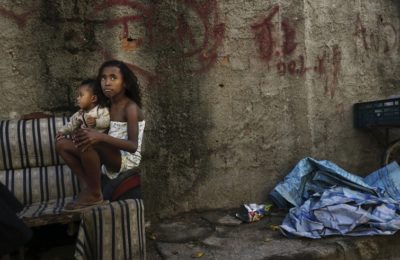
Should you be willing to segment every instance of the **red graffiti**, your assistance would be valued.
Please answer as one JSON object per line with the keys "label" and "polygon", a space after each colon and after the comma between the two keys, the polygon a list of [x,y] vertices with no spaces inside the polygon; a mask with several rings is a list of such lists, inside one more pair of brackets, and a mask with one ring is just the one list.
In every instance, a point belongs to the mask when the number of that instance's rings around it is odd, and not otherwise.
{"label": "red graffiti", "polygon": [[398,35],[396,27],[392,24],[388,22],[384,22],[384,17],[381,15],[377,15],[377,27],[370,30],[366,28],[359,14],[357,14],[355,25],[355,29],[354,36],[362,41],[362,45],[364,49],[368,52],[372,51],[375,53],[381,53],[388,54],[392,52],[397,50],[398,46]]}
{"label": "red graffiti", "polygon": [[335,44],[328,51],[324,51],[322,55],[317,56],[316,60],[316,64],[314,68],[315,72],[322,76],[322,79],[324,83],[324,91],[325,95],[330,97],[332,99],[335,95],[337,91],[340,73],[341,70],[342,52],[339,45]]}
{"label": "red graffiti", "polygon": [[271,9],[268,15],[260,22],[254,23],[251,27],[255,34],[255,38],[258,44],[259,51],[262,59],[263,59],[267,62],[271,60],[274,51],[275,43],[272,32],[273,28],[272,19],[277,14],[279,10],[279,6],[275,6],[271,8]]}
{"label": "red graffiti", "polygon": [[298,55],[298,60],[294,60],[294,59],[287,62],[281,61],[278,62],[276,66],[279,75],[284,76],[287,72],[291,75],[304,75],[310,68],[305,67],[305,59],[303,55]]}
{"label": "red graffiti", "polygon": [[288,61],[281,60],[277,62],[276,67],[278,74],[281,76],[289,75],[294,76],[300,76],[304,75],[308,71],[312,71],[316,73],[321,76],[324,80],[325,86],[325,95],[329,96],[330,98],[334,97],[337,89],[341,68],[342,53],[340,48],[338,45],[334,45],[330,51],[329,56],[325,50],[322,55],[318,55],[315,60],[315,65],[310,67],[306,67],[305,61],[305,57],[303,55],[299,55],[296,59],[292,59]]}
{"label": "red graffiti", "polygon": [[178,27],[176,34],[176,39],[182,43],[186,37],[189,41],[190,49],[184,52],[184,57],[193,57],[199,63],[197,68],[192,70],[196,72],[203,72],[210,68],[210,66],[216,63],[217,59],[217,49],[223,44],[223,40],[225,36],[225,24],[220,21],[217,3],[217,0],[208,0],[204,1],[192,0],[185,0],[184,3],[187,7],[195,13],[197,18],[199,19],[203,27],[202,44],[197,45],[194,39],[192,30],[186,18],[182,13],[177,19]]}
{"label": "red graffiti", "polygon": [[322,55],[317,56],[316,66],[314,67],[314,71],[319,74],[324,74],[326,70],[325,67],[325,59],[327,54],[326,53],[325,51]]}
{"label": "red graffiti", "polygon": [[[222,45],[225,34],[225,24],[220,21],[217,4],[216,0],[209,0],[201,3],[193,0],[185,0],[186,6],[193,10],[202,23],[204,32],[201,45],[197,46],[194,41],[191,41],[191,48],[183,54],[186,57],[193,57],[198,60],[199,66],[193,71],[204,72],[212,65],[216,63],[217,59],[217,49]],[[190,27],[181,27],[182,30],[178,31],[180,35],[188,35],[190,38],[193,33]],[[184,24],[189,24],[185,21],[181,20],[180,22]]]}
{"label": "red graffiti", "polygon": [[336,114],[342,119],[346,118],[345,117],[345,112],[344,114],[345,110],[344,105],[343,103],[338,103],[340,104],[336,104]]}
{"label": "red graffiti", "polygon": [[328,85],[327,88],[327,94],[330,94],[330,97],[333,98],[335,94],[338,83],[339,75],[341,67],[342,53],[338,45],[334,45],[332,49],[332,54],[333,56],[332,61],[333,69],[332,76],[333,74],[332,84]]}
{"label": "red graffiti", "polygon": [[284,39],[283,46],[282,50],[284,55],[288,55],[292,53],[296,48],[297,44],[295,41],[296,37],[296,33],[293,27],[292,27],[287,19],[284,19],[281,24],[282,24],[282,28],[284,35]]}
{"label": "red graffiti", "polygon": [[279,6],[277,5],[271,8],[268,14],[262,21],[254,23],[251,27],[255,35],[255,38],[258,45],[260,55],[262,59],[268,62],[273,58],[273,54],[275,51],[276,56],[280,56],[282,51],[282,55],[288,55],[292,54],[295,50],[297,46],[296,40],[296,32],[288,19],[284,18],[281,23],[281,28],[283,36],[281,49],[281,53],[279,50],[275,50],[278,35],[278,33],[274,31],[274,25],[272,21],[273,19],[279,11]]}
{"label": "red graffiti", "polygon": [[[124,61],[125,64],[137,75],[139,75],[144,79],[150,84],[158,79],[157,75],[138,66],[132,63]],[[105,49],[101,47],[99,47],[98,50],[101,54],[103,56],[104,60],[110,60],[115,59],[111,53]]]}
{"label": "red graffiti", "polygon": [[[338,45],[334,45],[328,54],[332,53],[328,61],[329,56],[326,51],[316,57],[314,62],[306,62],[306,58],[304,54],[300,54],[294,56],[296,52],[298,43],[296,41],[296,30],[289,18],[281,17],[282,21],[280,23],[281,33],[275,29],[277,22],[274,22],[274,18],[276,17],[280,10],[278,5],[275,5],[269,9],[268,14],[261,20],[251,25],[251,28],[254,33],[260,56],[263,60],[269,63],[276,61],[275,66],[278,75],[283,76],[289,75],[292,76],[302,76],[309,71],[317,74],[325,78],[325,93],[333,97],[335,93],[338,83],[341,66],[341,51]],[[279,42],[281,46],[277,46]],[[361,33],[364,31],[361,28]]]}
{"label": "red graffiti", "polygon": [[[129,34],[129,23],[139,23],[143,24],[148,34],[149,39],[152,40],[152,35],[153,23],[152,19],[154,12],[151,6],[147,6],[139,2],[126,0],[106,0],[94,7],[94,13],[89,16],[96,16],[101,12],[116,7],[123,7],[132,9],[135,13],[111,19],[104,20],[105,25],[110,28],[120,25],[124,27],[121,35],[122,47],[125,50],[135,49],[143,44],[144,40],[142,37],[135,39],[131,38]],[[141,76],[150,83],[157,78],[155,74],[135,64],[125,61],[124,61],[136,74]],[[114,56],[107,50],[103,47],[99,47],[98,50],[106,60],[114,59]],[[134,47],[131,43],[133,43]]]}
{"label": "red graffiti", "polygon": [[15,12],[8,10],[3,7],[0,7],[0,15],[4,17],[9,18],[14,21],[17,25],[20,30],[26,26],[28,17],[32,14],[35,10],[28,11],[24,13],[20,14],[16,14]]}
{"label": "red graffiti", "polygon": [[[117,7],[127,7],[135,11],[135,14],[129,14],[124,16],[106,20],[105,25],[109,27],[114,27],[119,25],[123,26],[122,38],[123,40],[123,49],[127,51],[137,49],[145,43],[152,45],[156,44],[155,39],[153,36],[154,30],[166,36],[161,38],[165,41],[172,43],[180,43],[187,46],[184,52],[176,55],[175,59],[193,59],[197,65],[190,70],[193,72],[201,72],[205,71],[215,64],[218,56],[217,52],[218,48],[222,45],[225,33],[225,24],[220,21],[217,4],[216,0],[207,0],[203,1],[195,0],[184,0],[182,2],[193,15],[189,18],[183,13],[178,13],[176,20],[176,31],[171,34],[171,31],[166,29],[164,25],[154,22],[155,13],[157,10],[156,5],[146,5],[135,1],[125,0],[106,0],[94,8],[96,14],[107,9]],[[138,23],[143,24],[146,32],[144,38],[131,39],[129,35],[129,23]],[[150,79],[154,79],[156,77],[154,73],[141,68],[137,65],[128,62],[135,71]],[[193,29],[188,19],[198,19],[203,28],[200,36],[198,30]],[[197,42],[199,38],[201,41]]]}
{"label": "red graffiti", "polygon": [[363,45],[366,50],[369,49],[367,41],[367,31],[361,20],[360,15],[361,14],[357,14],[356,25],[356,29],[354,35],[361,38],[363,42]]}
{"label": "red graffiti", "polygon": [[178,41],[182,43],[187,39],[192,46],[195,46],[196,44],[195,37],[193,31],[192,31],[190,26],[187,21],[186,16],[185,18],[184,14],[180,14],[178,18],[178,24],[176,33],[177,39]]}
{"label": "red graffiti", "polygon": [[129,1],[130,0],[105,0],[104,2],[94,8],[96,14],[104,10],[114,7],[127,7],[132,9],[138,11],[138,14],[125,16],[107,20],[106,23],[107,26],[111,27],[122,24],[123,26],[123,37],[125,38],[129,37],[129,31],[128,24],[131,22],[144,22],[145,26],[150,30],[147,30],[151,32],[152,24],[151,19],[154,10],[152,8],[141,3]]}

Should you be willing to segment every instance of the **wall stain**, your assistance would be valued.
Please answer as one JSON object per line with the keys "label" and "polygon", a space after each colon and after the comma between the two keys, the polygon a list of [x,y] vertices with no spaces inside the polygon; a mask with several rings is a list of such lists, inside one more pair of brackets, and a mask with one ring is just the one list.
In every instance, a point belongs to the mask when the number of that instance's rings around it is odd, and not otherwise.
{"label": "wall stain", "polygon": [[14,22],[15,22],[19,29],[23,29],[26,26],[28,18],[37,10],[35,9],[33,9],[20,14],[18,14],[12,11],[7,9],[4,7],[0,7],[0,16],[2,16],[6,18],[8,18]]}

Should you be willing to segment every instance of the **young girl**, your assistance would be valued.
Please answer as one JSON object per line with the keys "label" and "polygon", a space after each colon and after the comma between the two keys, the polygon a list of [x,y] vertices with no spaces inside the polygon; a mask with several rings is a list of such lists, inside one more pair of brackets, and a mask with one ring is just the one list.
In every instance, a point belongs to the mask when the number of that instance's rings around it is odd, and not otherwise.
{"label": "young girl", "polygon": [[75,211],[103,203],[103,198],[101,188],[101,170],[111,178],[115,178],[121,172],[138,166],[141,158],[140,153],[141,141],[145,124],[144,117],[141,108],[141,101],[140,92],[137,79],[131,70],[121,61],[112,60],[106,62],[100,67],[97,79],[101,87],[103,92],[109,101],[110,109],[110,129],[108,134],[98,132],[91,128],[79,129],[75,131],[73,141],[66,139],[58,140],[56,144],[57,150],[66,163],[77,176],[79,180],[87,185],[81,192],[76,200],[64,206],[66,211]]}

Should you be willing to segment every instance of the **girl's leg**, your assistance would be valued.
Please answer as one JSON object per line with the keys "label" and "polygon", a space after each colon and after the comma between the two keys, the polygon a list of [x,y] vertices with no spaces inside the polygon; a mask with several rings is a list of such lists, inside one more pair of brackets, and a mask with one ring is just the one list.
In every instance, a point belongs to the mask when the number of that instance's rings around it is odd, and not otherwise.
{"label": "girl's leg", "polygon": [[101,144],[96,145],[95,148],[98,153],[100,159],[102,163],[106,166],[108,170],[115,172],[119,172],[121,168],[121,155],[120,150],[112,146],[105,143],[101,143]]}
{"label": "girl's leg", "polygon": [[101,164],[100,159],[98,154],[96,150],[90,147],[83,152],[80,152],[80,158],[82,167],[84,171],[84,179],[87,185],[87,189],[83,194],[79,196],[78,202],[86,204],[90,204],[90,202],[96,202],[102,200],[101,179],[101,170],[100,172]]}
{"label": "girl's leg", "polygon": [[87,190],[80,195],[77,203],[86,205],[95,203],[103,199],[102,195],[101,184],[101,164],[105,164],[109,169],[118,172],[121,166],[121,158],[120,151],[113,147],[106,144],[99,144],[88,148],[88,149],[83,152],[80,152],[80,157],[81,163],[84,173],[83,177],[87,185]]}
{"label": "girl's leg", "polygon": [[64,160],[66,164],[70,167],[71,171],[77,176],[79,181],[82,188],[80,193],[76,202],[81,203],[85,203],[96,202],[102,199],[101,189],[100,170],[100,164],[99,157],[94,149],[89,149],[83,152],[76,148],[73,142],[69,139],[64,139],[57,141],[56,146],[57,151]]}
{"label": "girl's leg", "polygon": [[100,170],[101,164],[105,164],[107,168],[113,171],[118,172],[121,166],[121,155],[119,150],[109,145],[101,143],[89,148],[83,152],[76,148],[72,140],[67,139],[64,139],[57,141],[56,146],[57,151],[81,182],[86,184],[87,188],[80,193],[77,202],[81,204],[88,204],[102,200],[101,181],[101,172]]}
{"label": "girl's leg", "polygon": [[74,175],[75,174],[77,177],[82,191],[86,189],[86,183],[84,179],[84,170],[81,163],[80,156],[79,157],[80,152],[75,146],[71,139],[62,139],[56,142],[56,150],[59,155],[63,158],[64,162],[68,165]]}

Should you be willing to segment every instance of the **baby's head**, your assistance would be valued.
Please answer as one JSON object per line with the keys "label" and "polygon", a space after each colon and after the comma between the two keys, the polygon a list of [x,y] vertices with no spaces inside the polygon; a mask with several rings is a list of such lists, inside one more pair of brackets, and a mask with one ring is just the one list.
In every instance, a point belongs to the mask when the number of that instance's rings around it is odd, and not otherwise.
{"label": "baby's head", "polygon": [[96,80],[92,79],[87,79],[82,81],[77,90],[77,99],[76,97],[77,104],[82,110],[87,111],[88,111],[93,108],[97,105],[104,106],[106,105],[107,100],[102,91]]}

